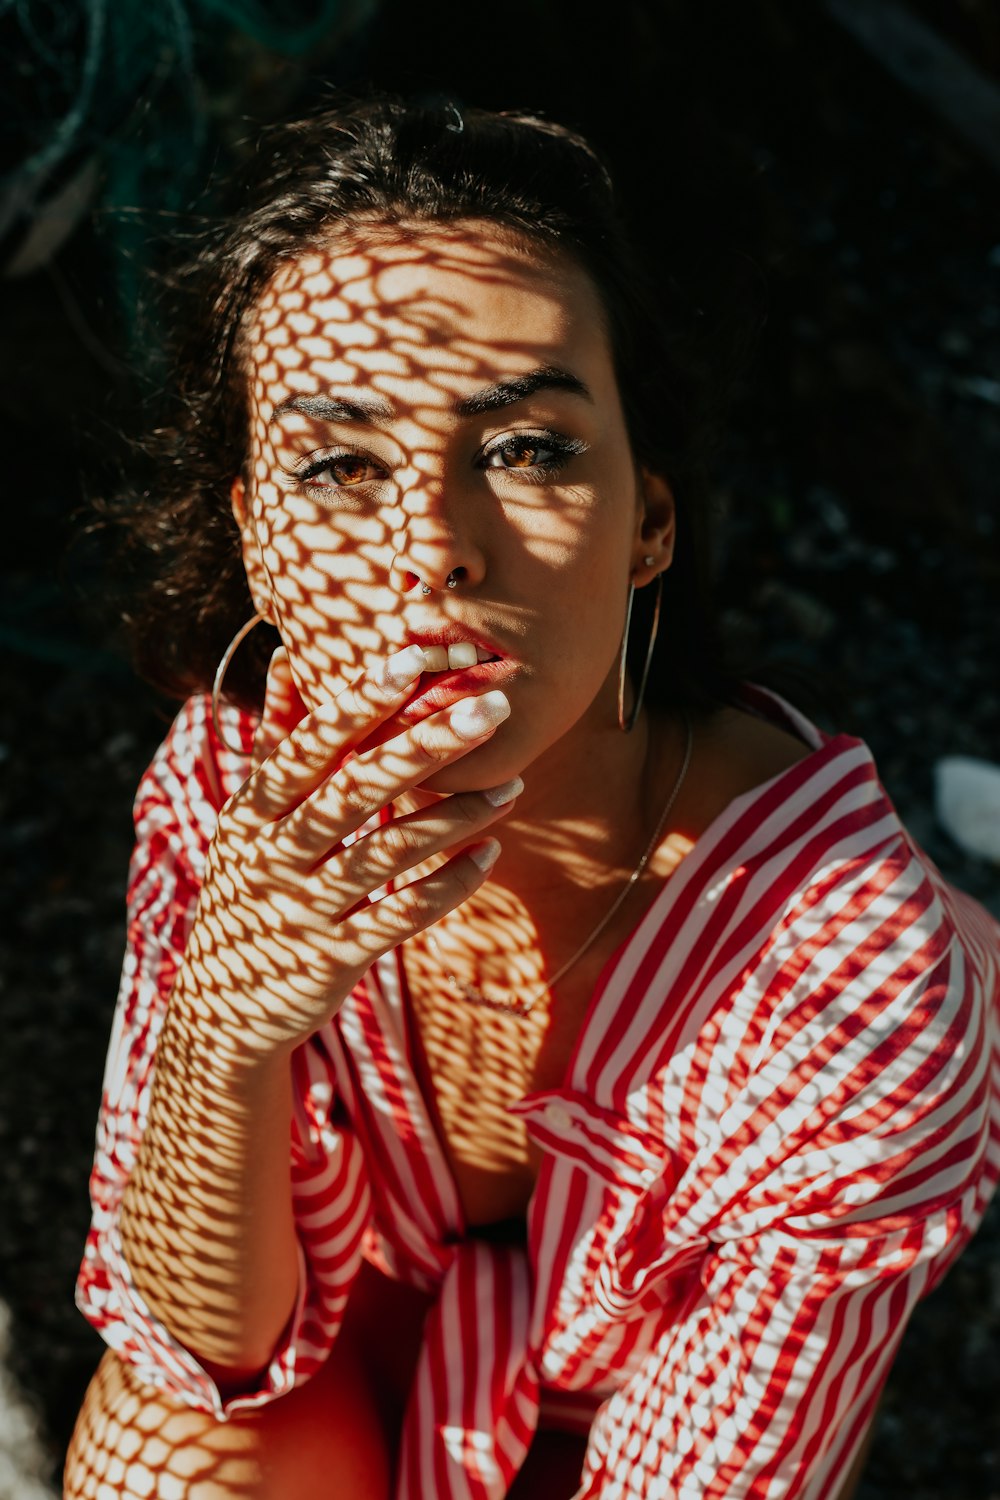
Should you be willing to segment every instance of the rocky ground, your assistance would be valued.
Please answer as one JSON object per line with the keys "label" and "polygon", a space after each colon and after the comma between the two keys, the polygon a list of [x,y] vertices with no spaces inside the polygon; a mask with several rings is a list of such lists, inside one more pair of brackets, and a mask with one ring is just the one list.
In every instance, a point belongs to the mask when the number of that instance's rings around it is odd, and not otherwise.
{"label": "rocky ground", "polygon": [[[995,179],[953,137],[836,37],[789,35],[760,4],[768,65],[790,90],[782,108],[722,68],[705,107],[743,208],[733,243],[740,244],[753,202],[752,264],[768,295],[769,321],[740,387],[715,490],[722,526],[720,589],[729,636],[747,658],[770,657],[799,678],[825,722],[868,739],[903,818],[950,879],[1000,915],[1000,868],[962,853],[934,818],[933,767],[940,757],[962,752],[1000,762],[1000,679],[998,675],[1000,404],[1000,227]],[[0,1051],[0,1295],[11,1307],[9,1367],[35,1411],[54,1465],[102,1345],[72,1308],[72,1287],[88,1216],[86,1184],[105,1047],[123,939],[122,903],[134,786],[171,712],[137,681],[91,621],[98,576],[63,553],[79,469],[76,428],[58,405],[97,410],[86,446],[89,463],[115,401],[93,402],[92,389],[117,390],[101,339],[101,305],[88,299],[87,245],[72,266],[4,291],[3,317],[16,358],[4,390],[10,464],[1,612],[0,879],[3,1045]],[[995,1205],[966,1254],[913,1318],[886,1393],[860,1500],[995,1500],[1000,1496],[1000,1208]],[[0,1500],[26,1500],[31,1491],[6,1479],[0,1462]],[[19,1416],[6,1443],[32,1449]],[[588,121],[584,107],[570,99],[569,116]],[[0,1406],[13,1411],[11,1392],[0,1384]],[[553,85],[550,111],[567,114]],[[13,545],[19,516],[27,539]]]}

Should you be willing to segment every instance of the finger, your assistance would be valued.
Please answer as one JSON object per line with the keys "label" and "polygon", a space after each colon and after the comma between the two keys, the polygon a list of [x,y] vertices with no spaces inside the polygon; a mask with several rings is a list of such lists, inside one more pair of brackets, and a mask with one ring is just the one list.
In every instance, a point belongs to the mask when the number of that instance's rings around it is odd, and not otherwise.
{"label": "finger", "polygon": [[464,699],[422,721],[390,742],[352,757],[276,826],[271,848],[292,866],[313,865],[407,790],[423,784],[435,772],[489,739],[511,711],[504,692],[493,690],[478,697]]}
{"label": "finger", "polygon": [[312,885],[317,901],[329,919],[339,919],[376,891],[396,881],[433,856],[462,847],[481,836],[490,825],[511,811],[524,785],[520,777],[503,785],[483,791],[456,794],[434,805],[386,822],[344,847],[338,847],[321,867],[321,879]]}
{"label": "finger", "polygon": [[262,717],[255,734],[251,762],[256,770],[305,715],[306,709],[292,676],[288,655],[284,647],[279,647],[273,654],[268,668]]}
{"label": "finger", "polygon": [[427,664],[425,654],[419,646],[410,646],[386,659],[339,692],[335,698],[305,715],[289,734],[282,738],[247,785],[245,792],[260,815],[274,820],[302,801],[342,761],[356,743],[401,706]]}
{"label": "finger", "polygon": [[330,934],[339,965],[362,975],[374,961],[441,918],[476,891],[488,878],[501,851],[498,839],[489,838],[470,846],[433,873],[371,903],[337,925]]}

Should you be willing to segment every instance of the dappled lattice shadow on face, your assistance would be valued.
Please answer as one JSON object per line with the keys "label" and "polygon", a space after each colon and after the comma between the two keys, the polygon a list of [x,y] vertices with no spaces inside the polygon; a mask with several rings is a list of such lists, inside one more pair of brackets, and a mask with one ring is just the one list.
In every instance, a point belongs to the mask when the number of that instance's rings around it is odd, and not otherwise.
{"label": "dappled lattice shadow on face", "polygon": [[[257,592],[268,599],[308,707],[325,700],[358,671],[415,636],[454,622],[529,657],[528,645],[549,663],[551,697],[557,666],[575,657],[581,677],[576,708],[593,698],[619,641],[628,577],[632,460],[596,296],[582,274],[489,242],[446,235],[361,250],[316,254],[285,266],[263,298],[244,350],[251,391],[251,556],[258,561]],[[557,427],[587,448],[557,473],[483,451],[499,435]],[[588,364],[589,397],[555,386],[524,402],[459,412],[460,405],[530,372]],[[453,571],[462,579],[454,594],[443,587]],[[598,646],[587,669],[589,637]],[[523,691],[537,690],[527,671]],[[434,590],[423,597],[418,578]]]}

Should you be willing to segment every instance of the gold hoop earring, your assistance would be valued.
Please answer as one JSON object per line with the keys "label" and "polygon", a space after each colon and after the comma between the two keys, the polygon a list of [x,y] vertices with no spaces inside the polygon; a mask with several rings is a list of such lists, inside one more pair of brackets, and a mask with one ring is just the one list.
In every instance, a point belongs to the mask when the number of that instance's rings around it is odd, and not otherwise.
{"label": "gold hoop earring", "polygon": [[620,656],[618,690],[618,724],[623,733],[630,733],[636,724],[643,702],[654,648],[659,628],[662,594],[662,572],[656,575],[657,589],[649,641],[640,682],[631,714],[626,723],[624,706],[626,675],[626,661],[635,590],[634,584],[630,582],[626,616]]}
{"label": "gold hoop earring", "polygon": [[223,734],[219,716],[220,699],[225,675],[238,648],[257,625],[263,622],[265,617],[258,612],[240,628],[226,649],[220,661],[214,677],[211,695],[211,717],[216,736],[222,745],[233,754],[244,754],[244,746],[231,744]]}

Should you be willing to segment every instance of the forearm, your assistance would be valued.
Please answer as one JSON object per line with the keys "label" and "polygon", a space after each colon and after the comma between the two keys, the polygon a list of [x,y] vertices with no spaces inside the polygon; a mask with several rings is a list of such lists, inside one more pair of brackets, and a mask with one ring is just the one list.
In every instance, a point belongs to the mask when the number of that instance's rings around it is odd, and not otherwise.
{"label": "forearm", "polygon": [[217,1378],[237,1386],[266,1365],[292,1311],[297,1290],[298,1262],[292,1207],[290,1168],[291,1068],[287,1050],[262,1057],[245,1044],[237,1028],[212,1013],[212,1007],[194,994],[190,975],[182,974],[160,1036],[148,1124],[125,1193],[121,1223],[122,1246],[136,1285],[153,1313]]}
{"label": "forearm", "polygon": [[[222,809],[208,853],[185,955],[158,1040],[151,1100],[122,1204],[121,1243],[136,1288],[171,1335],[226,1384],[243,1385],[269,1362],[294,1307],[298,1266],[291,1186],[292,1054],[330,1021],[375,960],[456,905],[481,885],[500,846],[494,840],[475,846],[468,843],[513,805],[477,791],[457,794],[348,842],[380,809],[492,735],[509,708],[500,691],[486,695],[481,713],[446,711],[407,730],[391,756],[379,746],[345,759],[405,698],[425,665],[423,650],[413,646],[305,718],[272,751]],[[372,903],[372,892],[459,844],[442,868]],[[263,724],[270,723],[276,680],[288,671],[280,664],[269,676]]]}

